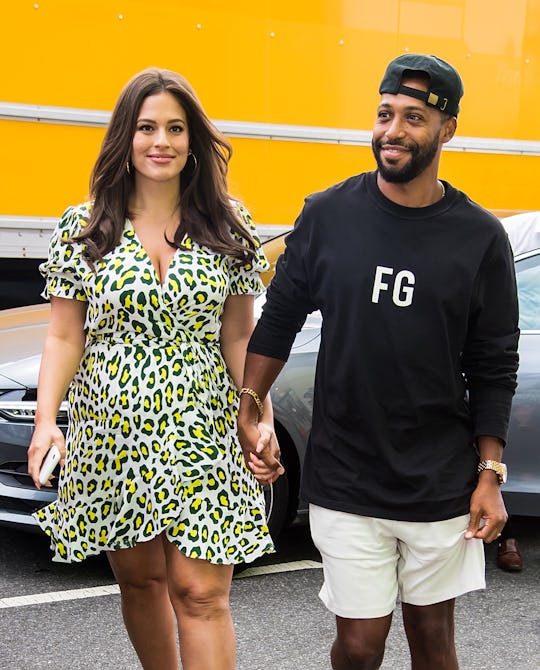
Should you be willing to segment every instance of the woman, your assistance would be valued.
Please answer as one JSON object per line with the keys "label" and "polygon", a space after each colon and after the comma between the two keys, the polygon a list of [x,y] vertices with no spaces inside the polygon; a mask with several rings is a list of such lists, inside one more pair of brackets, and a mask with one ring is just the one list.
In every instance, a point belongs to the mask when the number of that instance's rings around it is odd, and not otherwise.
{"label": "woman", "polygon": [[[40,268],[46,279],[45,296],[51,299],[51,320],[41,363],[35,430],[29,450],[29,471],[38,488],[40,464],[54,443],[62,454],[58,501],[36,513],[36,520],[50,537],[55,561],[78,561],[105,550],[121,590],[122,610],[127,631],[144,668],[165,670],[178,668],[176,634],[178,628],[183,668],[234,669],[235,643],[228,602],[233,565],[272,551],[259,483],[273,482],[283,470],[277,459],[280,453],[271,430],[272,412],[268,398],[263,402],[258,455],[241,452],[236,435],[236,411],[247,342],[253,328],[253,297],[261,288],[259,273],[267,267],[248,211],[228,197],[226,177],[231,148],[210,122],[190,85],[178,73],[150,68],[130,79],[119,97],[91,177],[92,201],[66,210],[51,240],[48,261]],[[70,422],[65,444],[55,416],[69,386]]]}

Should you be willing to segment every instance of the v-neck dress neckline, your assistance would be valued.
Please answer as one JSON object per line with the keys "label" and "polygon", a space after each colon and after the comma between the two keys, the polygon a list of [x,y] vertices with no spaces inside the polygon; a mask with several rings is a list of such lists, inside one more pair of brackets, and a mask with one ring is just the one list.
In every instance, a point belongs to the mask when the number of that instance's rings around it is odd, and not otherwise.
{"label": "v-neck dress neckline", "polygon": [[[179,248],[175,248],[174,252],[168,264],[163,277],[160,276],[159,270],[152,261],[148,252],[137,233],[131,220],[127,217],[126,222],[125,232],[131,231],[133,238],[139,246],[152,269],[155,280],[161,290],[165,289],[172,269],[179,251]],[[186,234],[183,235],[182,242],[187,238]]]}

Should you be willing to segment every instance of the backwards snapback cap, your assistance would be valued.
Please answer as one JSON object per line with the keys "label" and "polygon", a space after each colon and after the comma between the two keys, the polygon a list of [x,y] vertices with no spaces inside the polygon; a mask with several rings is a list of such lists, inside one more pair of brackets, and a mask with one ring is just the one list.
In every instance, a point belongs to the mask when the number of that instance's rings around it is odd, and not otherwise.
{"label": "backwards snapback cap", "polygon": [[[406,54],[396,58],[389,63],[379,88],[379,93],[402,94],[422,100],[427,104],[453,116],[457,116],[459,109],[459,102],[464,92],[462,81],[457,71],[449,64],[433,55]],[[401,85],[404,73],[421,73],[428,76],[430,80],[429,90],[425,91]]]}

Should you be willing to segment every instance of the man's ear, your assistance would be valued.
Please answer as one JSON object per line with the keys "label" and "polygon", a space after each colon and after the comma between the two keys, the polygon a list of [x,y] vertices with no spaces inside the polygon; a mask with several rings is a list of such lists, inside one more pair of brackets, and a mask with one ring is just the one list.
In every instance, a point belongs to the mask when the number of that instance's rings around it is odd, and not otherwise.
{"label": "man's ear", "polygon": [[454,137],[457,127],[457,121],[456,117],[449,117],[443,124],[441,131],[441,142],[446,143]]}

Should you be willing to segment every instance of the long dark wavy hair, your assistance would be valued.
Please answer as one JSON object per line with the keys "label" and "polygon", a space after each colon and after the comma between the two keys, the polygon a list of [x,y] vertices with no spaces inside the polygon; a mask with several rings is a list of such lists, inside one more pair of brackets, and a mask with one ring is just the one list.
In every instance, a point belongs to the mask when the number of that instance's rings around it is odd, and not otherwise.
{"label": "long dark wavy hair", "polygon": [[[180,198],[181,220],[172,240],[167,240],[172,246],[180,248],[184,234],[217,252],[226,254],[241,260],[251,260],[255,253],[255,243],[235,212],[227,188],[228,165],[232,154],[232,147],[210,121],[190,84],[181,75],[165,69],[148,68],[135,75],[124,87],[117,101],[90,178],[90,193],[93,203],[88,223],[74,240],[86,243],[85,255],[91,263],[101,258],[118,245],[125,225],[125,219],[130,217],[128,204],[135,187],[134,177],[126,168],[131,156],[133,138],[140,109],[145,99],[149,96],[165,92],[171,93],[185,110],[190,138],[190,149],[196,158],[196,162],[190,157],[180,176]],[[237,232],[241,239],[233,237],[231,231]]]}

